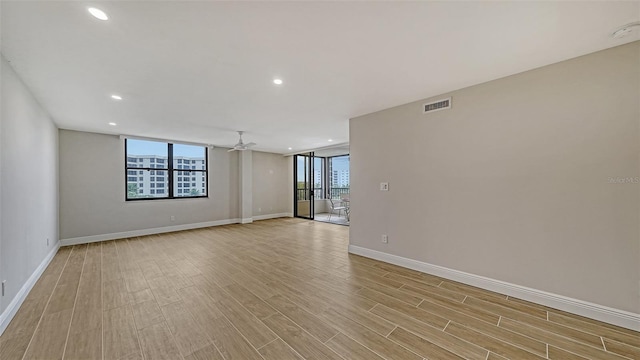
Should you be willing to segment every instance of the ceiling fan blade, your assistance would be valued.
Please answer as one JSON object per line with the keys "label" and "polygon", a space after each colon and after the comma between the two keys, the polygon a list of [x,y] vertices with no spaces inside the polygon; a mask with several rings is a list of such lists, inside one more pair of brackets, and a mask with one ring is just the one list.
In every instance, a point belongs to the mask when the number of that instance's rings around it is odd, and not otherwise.
{"label": "ceiling fan blade", "polygon": [[236,150],[235,148],[232,148],[228,150],[228,152],[232,152]]}
{"label": "ceiling fan blade", "polygon": [[243,151],[248,149],[248,148],[256,145],[257,144],[252,142],[250,143],[246,143],[248,144],[243,143],[242,136],[244,132],[245,131],[238,131],[239,136],[239,140],[237,144],[234,145],[232,149],[228,150],[228,152],[235,151]]}

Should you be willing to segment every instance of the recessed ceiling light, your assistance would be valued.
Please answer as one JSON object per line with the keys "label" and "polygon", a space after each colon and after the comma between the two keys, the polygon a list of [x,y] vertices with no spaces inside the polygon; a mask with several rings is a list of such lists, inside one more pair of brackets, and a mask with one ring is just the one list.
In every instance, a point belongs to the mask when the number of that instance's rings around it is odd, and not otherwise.
{"label": "recessed ceiling light", "polygon": [[98,19],[103,20],[107,20],[109,19],[105,12],[99,9],[91,7],[92,8],[88,8],[88,10],[92,16],[93,16]]}
{"label": "recessed ceiling light", "polygon": [[288,147],[288,150],[292,150],[292,147]]}
{"label": "recessed ceiling light", "polygon": [[328,142],[332,142],[333,140],[332,139],[328,139]]}
{"label": "recessed ceiling light", "polygon": [[122,100],[122,97],[118,95],[111,95],[111,98],[115,100]]}
{"label": "recessed ceiling light", "polygon": [[114,122],[109,122],[108,125],[112,126],[116,126],[117,124]]}
{"label": "recessed ceiling light", "polygon": [[276,79],[273,80],[273,83],[277,85],[281,85],[283,84],[283,80],[281,79],[276,78]]}

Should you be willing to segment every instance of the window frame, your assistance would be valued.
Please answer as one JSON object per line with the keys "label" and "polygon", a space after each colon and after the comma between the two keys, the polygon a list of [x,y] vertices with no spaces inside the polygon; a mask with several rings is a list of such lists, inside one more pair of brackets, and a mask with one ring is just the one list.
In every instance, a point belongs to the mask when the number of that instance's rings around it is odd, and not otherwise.
{"label": "window frame", "polygon": [[[147,167],[144,168],[140,167],[133,168],[128,166],[129,160],[127,145],[129,138],[124,138],[124,162],[125,172],[124,170],[125,201],[167,200],[182,199],[209,199],[209,167],[208,158],[209,146],[203,146],[205,155],[204,162],[204,170],[193,170],[189,169],[189,171],[204,173],[206,178],[205,184],[206,194],[195,196],[175,196],[174,191],[174,172],[183,170],[174,168],[173,159],[173,145],[177,144],[195,146],[201,146],[199,145],[185,143],[153,140],[138,139],[144,141],[153,141],[163,143],[167,145],[167,168]],[[154,197],[128,198],[128,171],[135,170],[142,171],[157,171],[159,170],[168,172],[167,177],[167,185],[166,192],[160,188],[168,195],[165,197]],[[159,162],[154,162],[155,166]],[[154,187],[152,182],[150,187]],[[136,163],[138,162],[136,157]]]}

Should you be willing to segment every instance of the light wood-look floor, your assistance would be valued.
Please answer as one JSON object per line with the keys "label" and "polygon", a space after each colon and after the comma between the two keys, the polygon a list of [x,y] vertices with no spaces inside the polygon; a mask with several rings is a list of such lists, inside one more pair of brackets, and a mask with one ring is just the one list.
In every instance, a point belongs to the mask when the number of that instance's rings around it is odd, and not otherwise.
{"label": "light wood-look floor", "polygon": [[347,254],[348,227],[296,219],[276,219],[245,225],[234,225],[61,248],[26,300],[0,340],[0,359],[256,359],[465,359],[485,360],[512,359],[640,359],[640,333],[627,330],[399,267]]}
{"label": "light wood-look floor", "polygon": [[346,215],[342,213],[342,214],[338,215],[338,214],[323,213],[319,213],[314,215],[314,220],[316,221],[327,222],[335,224],[345,225],[349,226],[349,220]]}

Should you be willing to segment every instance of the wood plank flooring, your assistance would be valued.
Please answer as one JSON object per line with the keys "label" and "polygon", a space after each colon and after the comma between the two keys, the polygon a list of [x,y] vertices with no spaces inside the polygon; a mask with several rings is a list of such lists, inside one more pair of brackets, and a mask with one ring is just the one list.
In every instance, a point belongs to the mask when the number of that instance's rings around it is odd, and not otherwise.
{"label": "wood plank flooring", "polygon": [[287,218],[111,241],[61,248],[31,292],[0,340],[0,359],[227,359],[368,359],[473,359],[592,359],[611,360],[640,359],[640,333],[606,324],[451,281],[347,253],[348,228],[331,224]]}

